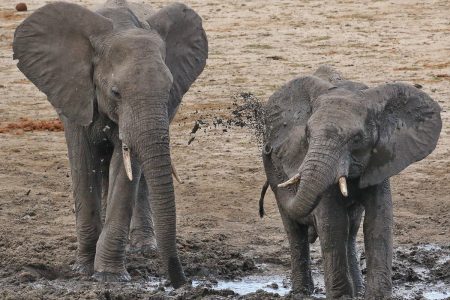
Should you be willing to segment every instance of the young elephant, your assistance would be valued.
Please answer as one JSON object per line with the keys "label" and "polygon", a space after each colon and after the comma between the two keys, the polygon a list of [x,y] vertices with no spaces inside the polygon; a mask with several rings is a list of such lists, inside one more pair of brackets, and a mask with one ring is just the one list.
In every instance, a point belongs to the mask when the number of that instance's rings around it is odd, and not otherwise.
{"label": "young elephant", "polygon": [[398,83],[369,88],[362,84],[344,80],[338,72],[327,66],[322,66],[316,71],[315,76],[305,76],[292,80],[271,96],[266,106],[266,127],[263,160],[267,178],[274,193],[289,240],[291,249],[293,293],[309,295],[313,288],[310,270],[309,251],[306,217],[312,215],[319,237],[323,256],[327,299],[334,299],[344,296],[350,297],[363,293],[363,283],[356,256],[355,240],[362,214],[365,208],[364,235],[367,269],[365,299],[384,299],[390,297],[392,290],[391,272],[392,256],[392,233],[393,219],[389,177],[398,173],[409,165],[426,157],[435,148],[441,128],[440,106],[423,92],[409,85]]}
{"label": "young elephant", "polygon": [[[15,33],[13,46],[14,58],[19,60],[18,67],[39,89],[45,93],[64,124],[73,181],[73,193],[75,200],[78,243],[77,270],[89,274],[95,272],[94,277],[104,281],[122,281],[130,279],[124,264],[125,249],[133,207],[136,203],[134,227],[145,230],[149,212],[147,194],[149,195],[157,244],[163,267],[175,288],[183,285],[186,281],[176,249],[176,214],[169,141],[169,126],[184,95],[205,66],[208,49],[207,41],[200,17],[190,8],[182,4],[171,4],[156,12],[143,5],[129,4],[124,0],[110,0],[95,13],[75,4],[60,2],[49,4],[37,10],[18,27]],[[101,194],[107,195],[107,209],[104,227],[101,221]],[[107,194],[101,188],[108,186]],[[146,232],[141,232],[140,238],[146,236]]]}

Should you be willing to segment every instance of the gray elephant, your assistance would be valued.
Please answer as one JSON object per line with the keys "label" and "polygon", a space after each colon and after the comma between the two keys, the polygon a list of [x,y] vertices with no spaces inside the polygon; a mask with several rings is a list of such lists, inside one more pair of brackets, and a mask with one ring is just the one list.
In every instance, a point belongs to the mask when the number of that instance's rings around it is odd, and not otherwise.
{"label": "gray elephant", "polygon": [[427,94],[407,84],[396,83],[370,88],[360,83],[344,80],[339,72],[328,66],[322,66],[311,76],[300,77],[289,82],[271,96],[265,108],[265,127],[263,159],[267,179],[274,194],[291,247],[293,294],[308,295],[313,289],[310,267],[308,236],[308,218],[312,217],[320,241],[323,258],[327,298],[353,297],[364,292],[364,286],[356,254],[356,236],[364,209],[364,239],[367,267],[365,299],[388,299],[392,292],[392,235],[393,217],[389,177],[395,175],[412,163],[424,158],[434,150],[441,130],[440,107]]}
{"label": "gray elephant", "polygon": [[[143,229],[138,238],[145,237],[149,211],[147,197],[150,201],[157,244],[163,268],[175,289],[187,282],[176,249],[176,213],[169,140],[169,126],[184,95],[205,66],[208,50],[207,40],[200,17],[189,7],[175,2],[155,12],[145,5],[129,4],[124,0],[109,0],[96,13],[75,4],[60,2],[51,3],[35,11],[16,30],[13,44],[14,58],[18,60],[18,68],[45,94],[58,113],[64,125],[72,176],[76,211],[76,224],[78,240],[77,270],[89,274],[102,281],[125,281],[130,279],[124,264],[125,249],[133,208],[135,203],[134,227]],[[107,195],[107,210],[104,226],[101,221],[101,195]]]}

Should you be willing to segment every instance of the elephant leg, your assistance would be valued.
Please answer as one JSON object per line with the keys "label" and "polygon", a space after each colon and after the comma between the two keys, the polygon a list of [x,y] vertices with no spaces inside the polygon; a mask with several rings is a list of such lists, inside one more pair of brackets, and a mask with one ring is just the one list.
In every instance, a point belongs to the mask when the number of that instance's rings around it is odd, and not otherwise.
{"label": "elephant leg", "polygon": [[347,244],[347,254],[350,274],[353,282],[353,287],[354,293],[358,296],[363,295],[364,291],[364,284],[357,253],[356,240],[357,235],[360,225],[364,209],[363,205],[355,204],[348,210],[349,226],[349,232]]}
{"label": "elephant leg", "polygon": [[73,195],[75,203],[76,227],[78,246],[77,260],[74,266],[74,270],[82,274],[91,275],[93,271],[94,260],[96,251],[96,244],[102,228],[101,217],[100,218],[101,210],[101,193],[100,158],[95,147],[90,143],[87,130],[83,127],[74,125],[65,120],[64,125],[70,163],[73,188]]}
{"label": "elephant leg", "polygon": [[157,246],[153,227],[152,216],[150,205],[150,201],[148,189],[144,175],[141,175],[139,186],[138,195],[134,207],[131,221],[129,239],[130,246],[129,251],[132,252],[141,252],[147,255],[151,255],[156,254]]}
{"label": "elephant leg", "polygon": [[106,212],[108,196],[109,182],[109,168],[111,159],[111,155],[101,159],[101,184],[102,188],[101,201],[101,218],[102,224],[104,224],[106,216]]}
{"label": "elephant leg", "polygon": [[365,210],[364,227],[364,237],[367,266],[366,286],[365,299],[390,299],[392,292],[392,241],[393,219],[393,212],[389,178],[382,183],[376,186],[370,187],[364,190],[364,204]]}
{"label": "elephant leg", "polygon": [[311,273],[310,251],[308,239],[308,226],[306,225],[300,224],[288,216],[279,205],[279,210],[282,218],[283,224],[287,234],[290,246],[291,254],[291,267],[292,273],[291,277],[292,283],[292,291],[294,295],[299,295],[306,296],[311,295],[314,289],[314,285]]}
{"label": "elephant leg", "polygon": [[324,263],[324,273],[327,299],[338,299],[342,297],[353,297],[352,283],[349,268],[347,254],[347,243],[349,235],[349,223],[347,211],[345,204],[345,200],[340,195],[338,191],[334,189],[324,193],[314,213],[316,228],[318,232]]}
{"label": "elephant leg", "polygon": [[[268,156],[264,154],[263,159],[268,181],[269,181],[272,190],[275,194],[279,211],[283,222],[284,227],[288,237],[291,252],[292,288],[294,295],[305,296],[311,295],[314,289],[314,285],[311,273],[311,267],[308,228],[308,226],[301,221],[292,219],[282,207],[282,203],[289,200],[293,195],[290,189],[280,189],[277,187],[279,180],[276,170]],[[315,239],[315,232],[311,231],[311,239]]]}
{"label": "elephant leg", "polygon": [[97,244],[94,268],[94,278],[99,281],[129,281],[130,277],[125,267],[125,251],[131,218],[133,203],[137,196],[141,170],[135,165],[133,171],[134,178],[131,182],[127,176],[123,163],[121,147],[116,147],[111,160],[110,169],[109,188],[105,223]]}

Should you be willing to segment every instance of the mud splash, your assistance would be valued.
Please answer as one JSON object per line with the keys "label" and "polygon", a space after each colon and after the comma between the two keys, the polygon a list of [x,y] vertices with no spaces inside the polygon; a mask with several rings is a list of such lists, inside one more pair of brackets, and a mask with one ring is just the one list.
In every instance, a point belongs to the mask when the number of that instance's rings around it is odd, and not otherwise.
{"label": "mud splash", "polygon": [[196,132],[201,129],[206,134],[208,130],[217,129],[221,129],[221,133],[227,133],[230,129],[237,128],[246,128],[250,129],[252,133],[251,138],[256,140],[257,146],[261,148],[264,134],[264,126],[265,112],[263,102],[252,93],[250,92],[241,92],[232,96],[232,105],[228,108],[228,112],[225,117],[217,115],[218,116],[213,116],[209,119],[205,118],[196,120],[191,131],[190,136],[188,141],[188,145],[192,143],[196,137]]}

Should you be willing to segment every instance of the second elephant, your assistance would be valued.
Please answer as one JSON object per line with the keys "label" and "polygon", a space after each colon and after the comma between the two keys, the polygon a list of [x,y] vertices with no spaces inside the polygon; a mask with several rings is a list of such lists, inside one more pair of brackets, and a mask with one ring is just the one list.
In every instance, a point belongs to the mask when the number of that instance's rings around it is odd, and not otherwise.
{"label": "second elephant", "polygon": [[441,130],[440,106],[425,93],[409,85],[398,83],[369,88],[363,84],[344,80],[339,72],[328,66],[322,66],[311,76],[305,76],[292,80],[271,96],[265,108],[265,127],[263,159],[267,179],[274,193],[291,248],[293,293],[307,295],[313,291],[313,285],[310,269],[307,218],[312,216],[320,241],[323,258],[327,298],[352,297],[363,292],[364,287],[356,255],[356,236],[364,209],[364,239],[367,267],[365,299],[388,299],[392,292],[392,236],[393,216],[389,177],[398,173],[409,165],[424,158],[434,150]]}

